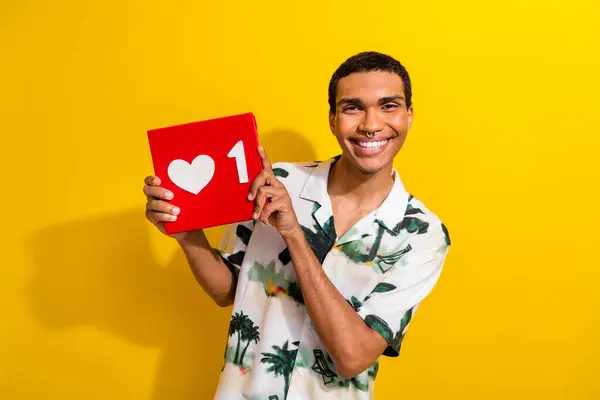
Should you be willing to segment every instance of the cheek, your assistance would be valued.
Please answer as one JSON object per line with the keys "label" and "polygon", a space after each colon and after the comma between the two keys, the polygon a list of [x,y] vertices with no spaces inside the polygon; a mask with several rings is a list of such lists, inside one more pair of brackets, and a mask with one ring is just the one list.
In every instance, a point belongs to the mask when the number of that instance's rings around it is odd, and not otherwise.
{"label": "cheek", "polygon": [[355,131],[358,124],[358,118],[354,118],[349,115],[339,116],[336,123],[336,135],[340,136],[344,136]]}
{"label": "cheek", "polygon": [[390,126],[394,131],[398,133],[399,136],[404,136],[408,130],[408,117],[405,115],[398,115],[391,117],[388,121],[388,126]]}

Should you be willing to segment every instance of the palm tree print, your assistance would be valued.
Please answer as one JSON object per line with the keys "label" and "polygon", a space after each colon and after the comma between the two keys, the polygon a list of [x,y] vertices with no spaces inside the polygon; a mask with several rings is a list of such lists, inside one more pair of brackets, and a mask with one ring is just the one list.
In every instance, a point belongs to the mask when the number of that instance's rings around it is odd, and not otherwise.
{"label": "palm tree print", "polygon": [[354,310],[358,312],[362,306],[364,302],[368,301],[374,293],[385,293],[396,289],[395,285],[385,282],[379,282],[375,287],[368,296],[366,296],[362,302],[357,298],[355,296],[351,296],[351,299],[346,301],[353,307]]}
{"label": "palm tree print", "polygon": [[429,227],[429,223],[413,216],[417,214],[425,214],[420,208],[416,208],[409,203],[406,210],[404,219],[391,231],[387,230],[384,223],[381,221],[373,242],[370,247],[362,241],[353,241],[342,245],[341,250],[349,259],[357,263],[364,263],[368,265],[375,265],[381,274],[387,271],[407,253],[411,251],[412,247],[410,244],[403,248],[388,254],[379,254],[382,239],[386,231],[393,236],[398,236],[403,229],[410,233],[422,234],[427,233]]}
{"label": "palm tree print", "polygon": [[282,168],[278,167],[279,168],[273,168],[273,172],[275,176],[275,177],[279,177],[286,178],[289,176],[289,172],[286,170]]}
{"label": "palm tree print", "polygon": [[379,367],[379,360],[378,360],[368,368],[368,376],[374,380],[376,377],[378,373]]}
{"label": "palm tree print", "polygon": [[394,334],[387,322],[375,315],[367,315],[365,318],[365,322],[372,328],[384,337],[390,345],[384,351],[384,355],[396,356],[397,351],[399,353],[401,344],[404,337],[406,327],[408,326],[413,314],[413,309],[409,309],[404,315],[401,321],[400,329]]}
{"label": "palm tree print", "polygon": [[[238,268],[242,263],[245,256],[245,251],[239,251],[226,257],[225,256],[224,252],[219,249],[216,249],[217,251],[222,257],[226,265],[234,275],[238,276]],[[248,245],[252,232],[249,228],[241,224],[238,224],[236,230],[236,235],[242,243],[246,246]]]}
{"label": "palm tree print", "polygon": [[445,245],[439,250],[442,252],[448,251],[447,250],[451,244],[451,242],[448,230],[446,226],[442,223],[441,226],[445,236]]}
{"label": "palm tree print", "polygon": [[404,229],[409,233],[414,234],[412,233],[422,234],[427,233],[429,227],[429,223],[418,218],[412,215],[419,214],[425,214],[422,210],[413,206],[410,202],[405,213],[405,217],[394,229],[394,231],[399,232]]}
{"label": "palm tree print", "polygon": [[411,308],[404,314],[401,320],[401,325],[399,330],[395,334],[393,339],[392,346],[394,349],[398,349],[398,353],[399,352],[406,328],[410,322],[412,318],[413,313],[413,309]]}
{"label": "palm tree print", "polygon": [[260,362],[266,364],[272,364],[267,368],[266,372],[272,372],[276,377],[283,376],[284,380],[284,399],[286,399],[288,393],[291,375],[293,371],[298,350],[299,342],[293,342],[292,345],[296,346],[296,349],[288,349],[289,341],[286,341],[282,347],[275,345],[272,346],[274,353],[262,353],[263,357]]}
{"label": "palm tree print", "polygon": [[249,323],[244,326],[242,330],[241,338],[247,342],[242,352],[238,361],[242,364],[245,357],[246,352],[251,342],[257,343],[260,339],[259,329],[249,318]]}
{"label": "palm tree print", "polygon": [[373,314],[370,314],[365,317],[365,323],[368,325],[384,337],[388,343],[391,343],[394,338],[394,334],[392,330],[385,320]]}
{"label": "palm tree print", "polygon": [[[232,317],[229,328],[229,336],[231,337],[237,333],[237,340],[236,349],[233,361],[234,364],[239,366],[244,367],[243,363],[245,354],[250,342],[254,342],[257,343],[259,339],[259,329],[250,318],[241,311],[235,313]],[[240,352],[242,341],[246,341],[245,347],[241,353]]]}
{"label": "palm tree print", "polygon": [[275,297],[288,296],[294,300],[299,304],[304,304],[303,296],[298,283],[294,281],[290,281],[285,278],[285,271],[282,267],[278,272],[276,269],[276,262],[272,261],[267,267],[259,263],[255,263],[248,273],[249,280],[252,282],[260,282],[263,286],[267,297]]}
{"label": "palm tree print", "polygon": [[241,334],[242,330],[247,323],[249,319],[247,315],[244,315],[242,310],[242,312],[236,312],[232,317],[229,328],[229,335],[230,337],[237,333],[237,342],[235,354],[234,359],[234,364],[240,365],[239,361],[239,357],[241,340]]}
{"label": "palm tree print", "polygon": [[386,228],[380,225],[377,231],[373,244],[370,246],[364,242],[359,240],[346,243],[340,246],[343,253],[351,260],[356,263],[364,263],[367,265],[374,265],[379,272],[383,273],[387,271],[403,256],[413,249],[412,248],[409,243],[406,247],[388,254],[379,254],[381,242],[386,230]]}
{"label": "palm tree print", "polygon": [[363,391],[367,391],[369,386],[367,377],[361,374],[349,379],[338,380],[338,387],[348,388],[352,385],[358,390]]}
{"label": "palm tree print", "polygon": [[371,264],[374,260],[378,253],[385,230],[385,228],[380,225],[376,234],[373,244],[370,246],[359,240],[346,243],[341,245],[342,252],[351,260],[357,263],[367,263]]}
{"label": "palm tree print", "polygon": [[[326,255],[333,245],[336,238],[335,225],[334,227],[333,215],[325,222],[322,228],[316,220],[317,219],[313,219],[313,224],[312,229],[304,226],[301,226],[306,239],[320,263],[324,261]],[[320,207],[318,203],[315,203],[313,207],[313,215]]]}
{"label": "palm tree print", "polygon": [[396,286],[392,284],[385,282],[379,282],[371,292],[364,300],[365,302],[375,293],[385,293],[393,290],[396,289]]}

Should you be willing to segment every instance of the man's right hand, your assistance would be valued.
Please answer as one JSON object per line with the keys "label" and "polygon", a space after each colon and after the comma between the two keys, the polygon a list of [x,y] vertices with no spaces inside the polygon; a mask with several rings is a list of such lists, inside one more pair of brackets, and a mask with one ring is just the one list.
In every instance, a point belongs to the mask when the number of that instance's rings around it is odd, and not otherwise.
{"label": "man's right hand", "polygon": [[[160,187],[161,181],[157,176],[149,176],[145,178],[144,183],[143,191],[147,198],[145,217],[164,234],[166,234],[164,223],[177,220],[177,216],[180,212],[179,208],[170,204],[169,201],[173,199],[173,193],[164,188]],[[178,240],[184,237],[186,233],[179,233],[177,234],[167,235]]]}

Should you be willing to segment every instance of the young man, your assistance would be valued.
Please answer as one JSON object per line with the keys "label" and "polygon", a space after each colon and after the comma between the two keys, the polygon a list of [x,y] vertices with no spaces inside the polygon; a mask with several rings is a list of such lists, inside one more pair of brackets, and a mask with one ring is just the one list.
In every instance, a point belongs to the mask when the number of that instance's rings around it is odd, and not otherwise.
{"label": "young man", "polygon": [[[219,306],[233,305],[228,344],[216,398],[226,400],[249,399],[372,399],[380,355],[398,357],[402,340],[416,308],[436,284],[450,245],[449,233],[438,217],[406,191],[392,163],[403,144],[412,122],[411,85],[408,73],[398,61],[384,54],[369,52],[350,57],[335,72],[329,85],[330,127],[343,153],[323,162],[270,164],[263,148],[258,148],[264,168],[250,186],[249,201],[256,201],[253,220],[233,225],[231,239],[223,250],[212,249],[201,230],[173,235],[180,245],[198,282]],[[148,198],[146,215],[149,220],[164,232],[163,223],[176,219],[179,211],[168,204],[174,195],[161,188],[158,177],[150,176],[145,179],[144,191]]]}

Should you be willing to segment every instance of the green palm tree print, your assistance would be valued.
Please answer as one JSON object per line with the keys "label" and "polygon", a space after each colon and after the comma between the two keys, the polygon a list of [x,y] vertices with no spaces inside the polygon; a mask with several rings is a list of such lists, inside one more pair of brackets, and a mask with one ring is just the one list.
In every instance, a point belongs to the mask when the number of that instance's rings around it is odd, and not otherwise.
{"label": "green palm tree print", "polygon": [[419,214],[425,214],[422,210],[413,206],[410,202],[405,213],[405,218],[400,223],[394,230],[396,231],[400,231],[404,229],[408,232],[412,234],[413,233],[422,234],[427,233],[429,227],[429,223],[422,220],[412,215]]}
{"label": "green palm tree print", "polygon": [[286,178],[289,176],[289,172],[286,170],[282,168],[273,168],[273,172],[276,177],[279,177]]}
{"label": "green palm tree print", "polygon": [[299,304],[304,304],[303,296],[298,283],[294,281],[288,281],[285,277],[285,271],[283,267],[277,271],[276,266],[276,262],[272,261],[266,266],[256,262],[253,267],[249,270],[248,277],[251,282],[260,282],[263,286],[267,297],[277,297],[288,296]]}
{"label": "green palm tree print", "polygon": [[410,233],[422,234],[427,233],[429,227],[429,223],[413,216],[417,214],[425,214],[422,210],[408,203],[404,218],[392,231],[388,231],[384,226],[380,225],[376,233],[374,241],[370,246],[362,241],[353,241],[342,245],[341,250],[349,259],[357,263],[364,263],[368,265],[374,265],[379,272],[383,273],[387,271],[399,260],[412,249],[410,244],[403,248],[387,254],[380,254],[380,245],[383,237],[386,231],[393,236],[398,236],[403,229]]}
{"label": "green palm tree print", "polygon": [[398,349],[399,352],[404,336],[404,332],[406,328],[410,322],[412,318],[413,313],[413,309],[411,308],[404,314],[401,320],[401,324],[400,328],[396,333],[394,336],[392,344],[393,347]]}
{"label": "green palm tree print", "polygon": [[[229,336],[231,337],[237,333],[237,340],[236,349],[233,362],[236,365],[244,367],[244,357],[248,348],[250,343],[253,342],[257,343],[260,337],[259,333],[259,329],[250,318],[242,312],[236,312],[232,317],[229,328]],[[247,341],[244,349],[240,352],[241,346],[243,341]]]}
{"label": "green palm tree print", "polygon": [[272,346],[274,353],[262,353],[263,357],[260,362],[266,364],[271,364],[266,371],[271,372],[277,377],[282,375],[284,379],[284,399],[286,399],[288,393],[291,375],[293,371],[298,350],[299,342],[293,342],[292,345],[296,346],[296,349],[288,349],[289,341],[286,341],[282,347],[275,345]]}
{"label": "green palm tree print", "polygon": [[247,342],[239,358],[240,364],[242,364],[245,357],[246,352],[251,342],[257,343],[260,339],[259,328],[249,319],[250,323],[244,326],[242,330],[241,338]]}
{"label": "green palm tree print", "polygon": [[306,239],[318,260],[322,263],[324,260],[326,255],[333,245],[336,238],[335,225],[334,227],[333,215],[325,222],[323,227],[321,227],[314,217],[315,212],[320,208],[320,204],[316,203],[313,206],[313,224],[312,229],[304,226],[301,226]]}

